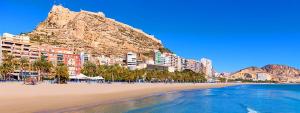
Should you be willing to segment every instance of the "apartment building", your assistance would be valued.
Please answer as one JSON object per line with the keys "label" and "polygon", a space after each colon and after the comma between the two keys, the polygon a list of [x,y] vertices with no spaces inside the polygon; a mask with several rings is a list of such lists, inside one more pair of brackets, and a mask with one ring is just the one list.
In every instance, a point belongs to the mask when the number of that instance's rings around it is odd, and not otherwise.
{"label": "apartment building", "polygon": [[80,53],[81,64],[82,66],[87,62],[92,60],[91,57],[91,55],[83,52]]}
{"label": "apartment building", "polygon": [[39,58],[39,53],[38,49],[35,45],[30,43],[30,37],[22,35],[14,35],[6,33],[5,32],[1,38],[1,61],[2,63],[2,58],[4,53],[6,54],[10,54],[14,56],[15,58],[19,59],[23,57],[24,57],[28,58],[30,62],[32,62]]}
{"label": "apartment building", "polygon": [[161,56],[162,58],[162,53],[158,50],[154,50],[154,64],[158,65],[162,65],[162,59]]}
{"label": "apartment building", "polygon": [[69,71],[69,75],[72,76],[79,75],[81,71],[81,66],[80,55],[78,54],[64,54],[63,59],[63,63],[67,65]]}
{"label": "apartment building", "polygon": [[265,81],[273,79],[272,78],[272,76],[270,74],[266,73],[257,73],[257,77],[256,80],[259,81]]}
{"label": "apartment building", "polygon": [[202,58],[201,61],[201,62],[203,69],[204,73],[206,74],[208,78],[213,78],[213,70],[212,61],[211,60],[206,58]]}
{"label": "apartment building", "polygon": [[132,52],[128,52],[126,56],[127,56],[126,59],[127,67],[131,70],[135,70],[137,67],[137,54]]}
{"label": "apartment building", "polygon": [[195,68],[195,72],[199,73],[202,72],[202,65],[200,61],[196,61]]}
{"label": "apartment building", "polygon": [[182,70],[181,67],[182,69],[181,60],[183,59],[178,56],[174,54],[172,54],[171,59],[171,66],[174,67],[175,70],[178,71],[182,71]]}
{"label": "apartment building", "polygon": [[163,53],[162,55],[162,59],[161,60],[163,65],[167,66],[171,66],[172,60],[172,54],[170,53]]}
{"label": "apartment building", "polygon": [[81,70],[81,58],[79,54],[74,54],[73,51],[67,48],[57,47],[49,45],[40,45],[39,47],[40,57],[45,57],[47,60],[48,61],[52,62],[53,65],[64,64],[68,67],[69,73],[72,76],[79,75]]}
{"label": "apartment building", "polygon": [[196,68],[196,61],[191,59],[187,59],[186,62],[186,69],[187,69],[191,70],[195,72]]}

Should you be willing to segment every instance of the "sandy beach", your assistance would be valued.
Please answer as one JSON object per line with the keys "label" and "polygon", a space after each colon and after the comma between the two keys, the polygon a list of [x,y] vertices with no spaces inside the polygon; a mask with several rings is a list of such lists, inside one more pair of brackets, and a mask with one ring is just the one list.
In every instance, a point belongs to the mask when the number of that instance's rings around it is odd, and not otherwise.
{"label": "sandy beach", "polygon": [[21,83],[0,83],[0,111],[3,113],[13,113],[36,112],[43,112],[73,107],[87,106],[96,104],[116,101],[124,99],[131,99],[153,95],[172,91],[187,90],[195,89],[214,88],[229,86],[238,84],[223,83],[215,84],[206,83],[200,84],[194,84],[190,83],[180,84],[169,84],[159,83],[151,84],[147,83],[139,84],[140,83],[132,84],[123,83],[103,84],[98,84],[76,83],[64,84],[60,85],[56,84],[47,84],[45,83],[37,85],[24,85]]}

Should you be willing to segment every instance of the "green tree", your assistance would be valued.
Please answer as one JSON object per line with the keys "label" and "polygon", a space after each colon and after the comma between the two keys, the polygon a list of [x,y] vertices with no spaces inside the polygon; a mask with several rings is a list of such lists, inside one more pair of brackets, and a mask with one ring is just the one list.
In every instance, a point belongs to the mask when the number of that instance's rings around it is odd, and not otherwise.
{"label": "green tree", "polygon": [[1,66],[0,67],[0,72],[2,76],[2,79],[6,80],[11,77],[9,75],[9,74],[14,72],[14,70],[18,67],[18,63],[16,59],[12,55],[5,52],[3,54],[3,61]]}
{"label": "green tree", "polygon": [[55,68],[55,78],[57,79],[57,83],[60,84],[66,84],[68,79],[69,79],[69,75],[68,68],[66,65],[62,64],[58,64]]}
{"label": "green tree", "polygon": [[28,71],[29,65],[29,61],[27,57],[22,57],[19,59],[19,63],[20,71],[21,75],[25,83],[25,75],[23,75],[24,71],[25,73],[27,69]]}
{"label": "green tree", "polygon": [[145,76],[146,81],[151,82],[151,81],[154,77],[155,72],[153,71],[155,70],[147,70],[146,73],[146,78]]}
{"label": "green tree", "polygon": [[133,71],[131,71],[127,69],[128,70],[124,70],[124,80],[128,82],[128,83],[132,83],[131,82],[134,78],[134,76]]}
{"label": "green tree", "polygon": [[97,74],[97,68],[96,64],[95,64],[91,62],[86,62],[84,65],[82,70],[80,71],[85,75],[91,77],[95,77]]}
{"label": "green tree", "polygon": [[45,57],[42,57],[38,59],[39,60],[34,61],[32,65],[33,69],[33,70],[38,71],[38,79],[39,81],[44,80],[41,78],[44,78],[46,74],[48,76],[49,73],[53,67],[53,64],[51,62],[47,61]]}
{"label": "green tree", "polygon": [[2,76],[2,79],[5,80],[8,78],[8,74],[14,72],[13,66],[9,64],[5,63],[3,63],[0,67],[0,72]]}
{"label": "green tree", "polygon": [[[51,73],[51,70],[52,72],[54,66],[53,66],[52,62],[51,62],[44,60],[43,64],[42,71],[44,74],[43,73],[43,78],[48,77],[49,77],[49,73]],[[45,75],[47,76],[44,76]],[[42,78],[42,80],[43,80],[43,79]]]}
{"label": "green tree", "polygon": [[[100,75],[107,81],[112,81],[113,79],[113,74],[116,73],[113,67],[113,66],[102,65],[98,65],[96,70],[96,74],[99,75]],[[120,78],[118,79],[122,79],[124,78]]]}
{"label": "green tree", "polygon": [[114,66],[110,66],[109,70],[108,68],[109,74],[111,74],[112,82],[114,82],[116,78],[116,75],[117,77],[120,72],[119,68],[120,69],[119,67],[121,66],[117,65],[112,65]]}
{"label": "green tree", "polygon": [[221,77],[219,78],[220,82],[225,83],[226,82],[226,78]]}
{"label": "green tree", "polygon": [[139,70],[135,70],[137,71],[137,75],[136,79],[145,79],[146,74],[146,70],[145,69],[141,69]]}
{"label": "green tree", "polygon": [[104,77],[106,73],[106,70],[107,66],[103,65],[98,65],[96,69],[96,74],[101,76]]}

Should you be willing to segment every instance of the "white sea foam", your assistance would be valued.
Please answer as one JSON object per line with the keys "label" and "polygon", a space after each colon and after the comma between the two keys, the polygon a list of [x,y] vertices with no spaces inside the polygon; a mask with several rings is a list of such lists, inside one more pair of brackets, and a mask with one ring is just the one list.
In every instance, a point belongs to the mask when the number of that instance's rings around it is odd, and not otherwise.
{"label": "white sea foam", "polygon": [[247,109],[248,113],[260,113],[254,110],[255,109],[248,108]]}

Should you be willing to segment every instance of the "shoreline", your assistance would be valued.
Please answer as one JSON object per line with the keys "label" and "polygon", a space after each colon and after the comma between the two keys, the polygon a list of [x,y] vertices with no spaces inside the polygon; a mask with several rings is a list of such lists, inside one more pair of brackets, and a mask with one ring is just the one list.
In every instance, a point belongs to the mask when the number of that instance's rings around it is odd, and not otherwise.
{"label": "shoreline", "polygon": [[33,86],[27,85],[23,85],[20,83],[0,83],[1,86],[0,91],[0,101],[1,99],[0,107],[0,111],[3,112],[17,113],[26,112],[48,112],[46,113],[55,112],[59,112],[74,111],[102,104],[108,104],[121,101],[131,100],[164,93],[171,92],[189,90],[202,89],[217,88],[236,85],[242,85],[239,83],[195,83],[197,84],[189,83],[140,83],[130,84],[124,83],[102,84],[73,83],[60,85],[56,84],[47,84],[45,83]]}

